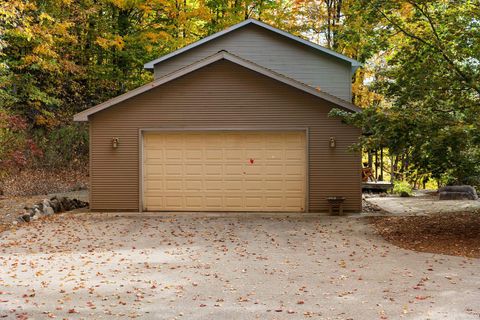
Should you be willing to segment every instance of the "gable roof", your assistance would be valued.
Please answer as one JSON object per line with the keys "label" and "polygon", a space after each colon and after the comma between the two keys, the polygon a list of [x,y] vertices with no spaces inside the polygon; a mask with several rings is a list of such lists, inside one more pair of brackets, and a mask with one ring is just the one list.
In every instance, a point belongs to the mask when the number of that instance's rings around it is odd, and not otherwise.
{"label": "gable roof", "polygon": [[244,59],[225,51],[221,51],[217,53],[178,70],[119,96],[113,98],[107,101],[78,113],[74,117],[74,121],[88,121],[88,116],[103,110],[145,92],[199,69],[220,60],[224,59],[271,78],[335,104],[349,111],[359,112],[361,109],[351,103],[324,92],[307,85],[296,80],[292,79]]}
{"label": "gable roof", "polygon": [[205,43],[220,37],[245,26],[250,25],[255,25],[271,31],[317,50],[350,63],[352,68],[352,73],[359,67],[363,65],[356,60],[334,51],[327,48],[301,38],[257,20],[253,19],[248,19],[241,22],[219,32],[213,34],[170,53],[144,64],[144,69],[153,69],[156,64],[176,56],[184,52],[192,49]]}

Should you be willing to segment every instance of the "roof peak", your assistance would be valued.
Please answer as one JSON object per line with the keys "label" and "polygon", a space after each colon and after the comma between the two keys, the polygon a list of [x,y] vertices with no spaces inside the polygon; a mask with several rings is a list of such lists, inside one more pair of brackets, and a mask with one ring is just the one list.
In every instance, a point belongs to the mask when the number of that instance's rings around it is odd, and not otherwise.
{"label": "roof peak", "polygon": [[144,69],[153,69],[156,64],[169,59],[182,53],[227,34],[233,31],[241,28],[247,25],[253,24],[293,40],[324,53],[345,61],[351,64],[352,72],[362,65],[361,63],[356,60],[317,44],[294,35],[258,20],[249,17],[248,19],[233,25],[223,30],[208,36],[156,59],[144,64]]}

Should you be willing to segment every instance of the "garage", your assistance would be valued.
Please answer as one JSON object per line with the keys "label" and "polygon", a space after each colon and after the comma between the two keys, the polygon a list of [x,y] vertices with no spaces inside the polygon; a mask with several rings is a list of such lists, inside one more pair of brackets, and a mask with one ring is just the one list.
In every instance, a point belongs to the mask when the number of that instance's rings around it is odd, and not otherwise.
{"label": "garage", "polygon": [[77,121],[88,121],[90,133],[90,205],[91,211],[120,211],[173,212],[177,211],[252,212],[326,212],[329,208],[327,198],[333,196],[344,197],[344,211],[358,211],[361,207],[360,153],[350,148],[358,141],[360,130],[328,114],[334,108],[341,108],[349,112],[356,112],[353,105],[325,93],[224,52],[219,52],[210,57],[80,113],[76,117]]}
{"label": "garage", "polygon": [[143,132],[142,172],[143,180],[143,210],[148,211],[197,211],[300,212],[306,211],[307,178],[307,148],[305,130],[273,131],[217,131],[169,132],[147,131]]}

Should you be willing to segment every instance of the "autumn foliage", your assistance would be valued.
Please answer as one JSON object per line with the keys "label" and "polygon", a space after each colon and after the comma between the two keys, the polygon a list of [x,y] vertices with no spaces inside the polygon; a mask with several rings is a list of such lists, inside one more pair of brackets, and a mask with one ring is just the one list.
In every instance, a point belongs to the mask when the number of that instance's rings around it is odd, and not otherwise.
{"label": "autumn foliage", "polygon": [[72,124],[72,115],[153,80],[152,73],[143,69],[143,64],[248,18],[255,18],[299,36],[306,38],[364,63],[352,78],[353,102],[366,110],[360,115],[347,121],[362,128],[365,134],[361,142],[363,149],[371,152],[381,150],[394,159],[390,170],[403,179],[414,181],[432,178],[445,183],[480,183],[480,143],[478,118],[480,101],[480,50],[479,41],[480,33],[478,1],[342,0],[300,0],[290,1],[256,0],[141,0],[137,1],[117,0],[11,0],[0,2],[0,152],[1,172],[37,165],[55,167],[86,164],[88,150],[86,126]]}

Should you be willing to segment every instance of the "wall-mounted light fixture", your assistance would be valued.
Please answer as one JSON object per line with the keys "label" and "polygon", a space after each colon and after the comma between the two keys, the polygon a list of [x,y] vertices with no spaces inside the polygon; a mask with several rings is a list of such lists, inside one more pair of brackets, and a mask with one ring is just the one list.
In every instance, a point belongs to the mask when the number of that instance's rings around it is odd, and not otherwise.
{"label": "wall-mounted light fixture", "polygon": [[112,147],[115,149],[117,149],[119,144],[119,139],[114,137],[113,139],[112,137]]}
{"label": "wall-mounted light fixture", "polygon": [[336,141],[335,137],[330,137],[329,142],[329,147],[332,148],[332,149],[336,147]]}

